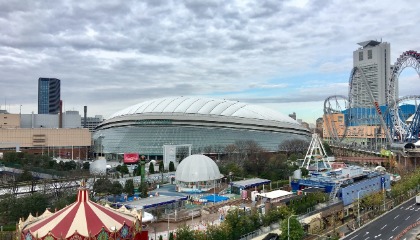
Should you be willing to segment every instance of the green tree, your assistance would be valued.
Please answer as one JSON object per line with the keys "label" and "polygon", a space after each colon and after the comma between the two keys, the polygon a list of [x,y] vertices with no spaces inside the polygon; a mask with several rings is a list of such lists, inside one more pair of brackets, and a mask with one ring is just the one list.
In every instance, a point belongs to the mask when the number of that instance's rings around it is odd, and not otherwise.
{"label": "green tree", "polygon": [[288,220],[286,219],[281,222],[281,230],[282,232],[280,238],[283,240],[289,239],[288,238],[288,232],[289,232],[291,240],[302,240],[305,234],[304,230],[300,223],[296,218],[297,217],[290,217],[289,222],[289,229],[288,226]]}
{"label": "green tree", "polygon": [[68,171],[76,169],[76,165],[75,161],[67,161],[69,162],[65,162],[64,165],[64,170],[67,171]]}
{"label": "green tree", "polygon": [[49,206],[48,197],[47,195],[39,193],[34,193],[34,194],[17,198],[12,194],[4,196],[4,198],[0,202],[0,221],[7,223],[16,222],[22,217],[27,218],[30,213],[34,216],[41,215],[46,209]]}
{"label": "green tree", "polygon": [[301,169],[301,172],[303,177],[308,175],[309,174],[309,170],[308,170],[304,167],[299,168]]}
{"label": "green tree", "polygon": [[323,145],[327,155],[329,156],[333,155],[330,145],[326,142],[324,140]]}
{"label": "green tree", "polygon": [[111,186],[110,191],[110,192],[114,197],[114,201],[116,200],[116,196],[121,194],[123,190],[123,188],[120,182],[118,181],[114,181]]}
{"label": "green tree", "polygon": [[253,220],[253,218],[246,214],[243,210],[237,209],[236,210],[230,211],[229,212],[226,216],[224,223],[225,224],[227,225],[229,229],[235,229],[232,231],[230,231],[230,239],[238,239],[243,235],[252,231],[259,227],[259,225],[254,225],[255,223]]}
{"label": "green tree", "polygon": [[231,230],[230,230],[228,225],[224,224],[222,224],[218,226],[212,225],[208,226],[206,231],[207,239],[208,240],[225,240],[229,239],[230,233]]}
{"label": "green tree", "polygon": [[155,173],[154,166],[153,162],[150,162],[149,165],[149,174],[154,174]]}
{"label": "green tree", "polygon": [[194,232],[190,227],[189,225],[184,224],[177,228],[176,233],[176,239],[179,240],[189,240],[194,239]]}
{"label": "green tree", "polygon": [[160,163],[159,161],[159,171],[162,172],[164,171],[164,164],[162,160]]}
{"label": "green tree", "polygon": [[159,237],[159,240],[163,240],[163,238],[161,234]]}
{"label": "green tree", "polygon": [[21,174],[19,174],[16,180],[18,182],[23,182],[32,181],[33,179],[32,173],[27,169],[25,168]]}
{"label": "green tree", "polygon": [[52,201],[52,209],[55,210],[55,209],[59,210],[75,202],[77,198],[77,194],[72,193],[65,196],[58,197],[58,198]]}
{"label": "green tree", "polygon": [[169,171],[171,172],[175,171],[175,167],[173,162],[171,161],[170,160],[169,167]]}
{"label": "green tree", "polygon": [[111,191],[110,186],[111,188],[112,182],[107,178],[100,178],[96,180],[93,186],[93,190],[95,193],[104,194],[109,194]]}
{"label": "green tree", "polygon": [[125,182],[124,188],[124,192],[126,193],[130,196],[134,195],[134,183],[133,179],[127,179]]}
{"label": "green tree", "polygon": [[119,171],[117,168],[117,172],[118,171],[121,173],[121,177],[125,176],[124,175],[124,174],[128,174],[129,172],[127,165],[123,164],[119,169]]}
{"label": "green tree", "polygon": [[85,170],[89,170],[90,168],[90,163],[88,162],[84,162],[83,165],[83,169]]}
{"label": "green tree", "polygon": [[148,187],[146,182],[141,182],[141,183],[138,189],[140,193],[140,195],[143,199],[144,198],[148,197]]}
{"label": "green tree", "polygon": [[170,232],[169,236],[169,240],[174,240],[174,236],[173,232]]}

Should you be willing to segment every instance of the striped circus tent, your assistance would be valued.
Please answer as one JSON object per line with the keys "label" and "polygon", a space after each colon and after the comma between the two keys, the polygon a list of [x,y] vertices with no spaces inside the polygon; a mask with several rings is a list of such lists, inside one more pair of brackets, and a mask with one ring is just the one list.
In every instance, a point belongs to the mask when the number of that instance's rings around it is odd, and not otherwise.
{"label": "striped circus tent", "polygon": [[76,240],[84,240],[93,239],[97,240],[138,239],[136,240],[148,239],[147,231],[142,231],[141,226],[141,215],[130,213],[126,211],[123,212],[102,206],[89,200],[88,192],[83,181],[78,192],[77,201],[63,209],[55,213],[46,212],[39,217],[28,218],[25,222],[19,222],[19,230],[22,240],[30,240],[34,239],[51,240],[61,239]]}

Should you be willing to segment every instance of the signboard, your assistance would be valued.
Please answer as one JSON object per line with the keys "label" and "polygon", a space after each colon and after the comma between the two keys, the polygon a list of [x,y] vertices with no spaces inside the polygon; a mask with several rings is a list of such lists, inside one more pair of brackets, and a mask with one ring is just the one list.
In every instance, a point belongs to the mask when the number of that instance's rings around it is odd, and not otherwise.
{"label": "signboard", "polygon": [[139,161],[139,154],[137,153],[124,153],[124,163],[127,164],[131,164],[138,163]]}
{"label": "signboard", "polygon": [[243,199],[247,199],[247,191],[246,190],[242,190],[241,194],[242,198]]}

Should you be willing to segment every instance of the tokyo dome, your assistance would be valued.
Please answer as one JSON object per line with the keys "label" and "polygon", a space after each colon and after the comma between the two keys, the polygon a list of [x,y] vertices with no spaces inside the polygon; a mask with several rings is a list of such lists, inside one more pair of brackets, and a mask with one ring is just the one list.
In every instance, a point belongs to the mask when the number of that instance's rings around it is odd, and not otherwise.
{"label": "tokyo dome", "polygon": [[169,97],[150,100],[128,107],[113,114],[110,118],[98,125],[93,136],[96,152],[109,153],[123,153],[134,152],[146,155],[163,155],[163,145],[179,145],[190,144],[192,154],[203,153],[205,149],[222,149],[226,146],[241,140],[252,140],[256,142],[267,151],[277,151],[279,146],[283,141],[293,139],[310,140],[310,131],[291,118],[278,112],[265,107],[236,101],[196,97]]}

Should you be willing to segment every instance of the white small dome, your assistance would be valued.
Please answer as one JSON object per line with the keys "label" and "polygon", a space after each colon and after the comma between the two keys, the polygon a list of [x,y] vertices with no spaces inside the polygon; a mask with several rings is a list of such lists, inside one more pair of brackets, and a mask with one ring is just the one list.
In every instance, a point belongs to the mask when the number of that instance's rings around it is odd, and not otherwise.
{"label": "white small dome", "polygon": [[209,181],[216,180],[222,178],[218,167],[214,161],[210,158],[206,156],[197,154],[198,155],[191,155],[184,159],[178,166],[176,171],[175,176],[176,181],[184,182],[188,182]]}

